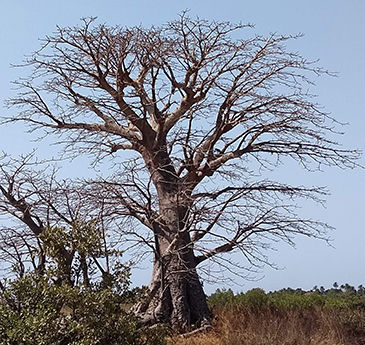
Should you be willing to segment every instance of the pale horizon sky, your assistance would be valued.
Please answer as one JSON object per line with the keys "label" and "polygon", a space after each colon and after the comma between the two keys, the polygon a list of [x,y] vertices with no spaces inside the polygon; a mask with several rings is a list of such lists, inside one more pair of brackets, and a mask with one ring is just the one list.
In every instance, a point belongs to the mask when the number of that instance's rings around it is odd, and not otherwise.
{"label": "pale horizon sky", "polygon": [[[190,16],[211,20],[250,23],[255,24],[255,29],[250,29],[252,34],[266,35],[273,32],[284,35],[303,33],[304,37],[296,41],[292,48],[310,60],[319,59],[319,65],[338,74],[335,78],[325,76],[315,80],[317,86],[311,90],[319,96],[317,100],[336,120],[349,124],[343,128],[346,134],[338,138],[344,148],[365,150],[365,114],[365,66],[363,62],[365,54],[365,31],[364,26],[365,0],[309,0],[305,1],[287,0],[266,1],[260,0],[193,1],[187,0],[182,3],[159,0],[152,2],[144,0],[77,1],[15,0],[0,0],[0,44],[2,53],[0,57],[0,103],[14,94],[11,83],[27,71],[10,67],[10,64],[20,64],[24,56],[40,47],[39,39],[55,31],[56,26],[73,26],[79,24],[82,17],[97,16],[98,22],[110,25],[132,26],[139,25],[147,27],[154,25],[159,26],[167,21],[176,19],[183,10],[190,9]],[[365,283],[365,273],[363,267],[365,263],[364,189],[365,185],[365,170],[359,169],[353,170],[327,169],[319,173],[307,173],[293,164],[282,166],[274,175],[295,184],[327,186],[331,193],[327,200],[326,207],[304,203],[301,212],[307,216],[326,222],[335,227],[336,231],[329,234],[333,240],[331,248],[325,242],[304,238],[297,238],[297,249],[279,243],[277,252],[269,253],[270,259],[282,269],[265,268],[257,281],[253,282],[236,280],[240,285],[230,286],[234,291],[244,291],[257,286],[269,291],[288,287],[310,289],[315,285],[330,288],[335,281],[340,284],[347,283],[356,286]],[[29,137],[21,125],[0,127],[0,150],[16,155],[29,152]],[[135,285],[148,284],[150,273],[149,269],[132,273]],[[205,286],[206,292],[211,294],[219,285]],[[2,107],[2,115],[12,111]],[[47,146],[39,149],[46,154]],[[365,165],[364,156],[359,163]]]}

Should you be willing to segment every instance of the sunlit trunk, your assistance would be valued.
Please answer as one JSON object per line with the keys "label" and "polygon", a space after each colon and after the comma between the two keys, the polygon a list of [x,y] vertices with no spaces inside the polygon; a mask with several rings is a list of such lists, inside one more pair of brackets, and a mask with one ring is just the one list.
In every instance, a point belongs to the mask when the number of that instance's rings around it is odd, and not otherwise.
{"label": "sunlit trunk", "polygon": [[189,233],[186,229],[186,216],[189,205],[188,197],[179,191],[178,185],[174,185],[173,180],[166,183],[157,184],[157,191],[159,199],[159,210],[160,218],[155,224],[155,254],[152,278],[148,288],[148,292],[145,299],[136,308],[137,312],[147,323],[166,322],[179,330],[186,329],[191,326],[199,327],[209,322],[210,318],[210,313],[203,288],[196,270],[195,259]]}
{"label": "sunlit trunk", "polygon": [[[162,254],[160,260],[155,259],[152,277],[145,299],[136,307],[137,313],[143,318],[146,323],[155,323],[159,322],[170,323],[173,327],[181,330],[193,325],[199,327],[209,322],[210,318],[210,312],[208,308],[204,291],[196,271],[191,250],[187,250],[184,254],[182,249],[180,252],[166,257]],[[163,249],[160,244],[161,253],[163,253]]]}

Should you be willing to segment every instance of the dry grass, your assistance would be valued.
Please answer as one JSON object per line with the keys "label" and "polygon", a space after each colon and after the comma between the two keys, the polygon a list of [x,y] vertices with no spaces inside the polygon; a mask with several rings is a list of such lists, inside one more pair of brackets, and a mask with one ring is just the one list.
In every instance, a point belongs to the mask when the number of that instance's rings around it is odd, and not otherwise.
{"label": "dry grass", "polygon": [[214,312],[214,329],[206,334],[198,334],[189,338],[173,337],[168,341],[168,345],[361,345],[365,344],[365,328],[362,327],[365,322],[365,311],[360,312],[348,310],[340,312],[324,308],[292,309],[285,309],[281,310],[266,308],[255,309],[245,307],[237,308],[218,308]]}

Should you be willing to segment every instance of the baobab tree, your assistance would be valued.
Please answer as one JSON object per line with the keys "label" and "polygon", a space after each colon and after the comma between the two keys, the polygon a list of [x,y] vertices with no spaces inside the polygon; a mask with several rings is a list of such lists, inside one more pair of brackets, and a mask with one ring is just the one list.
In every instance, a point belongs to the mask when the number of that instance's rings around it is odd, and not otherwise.
{"label": "baobab tree", "polygon": [[240,252],[251,263],[266,261],[265,251],[272,241],[282,240],[291,243],[296,234],[324,238],[327,224],[302,218],[295,213],[293,199],[302,197],[316,200],[326,194],[322,188],[291,185],[260,178],[261,169],[273,169],[281,164],[284,157],[291,158],[308,170],[321,166],[355,167],[359,152],[341,149],[334,139],[336,122],[317,105],[308,91],[312,76],[328,73],[296,53],[286,51],[287,42],[300,37],[272,35],[265,37],[240,38],[252,28],[248,25],[192,19],[184,12],[179,18],[160,27],[143,28],[139,27],[126,28],[96,25],[94,19],[85,19],[80,26],[59,28],[55,34],[44,39],[41,49],[30,56],[25,65],[33,70],[30,76],[17,82],[19,93],[7,103],[20,109],[17,115],[5,118],[3,122],[25,122],[34,130],[40,130],[49,136],[55,136],[68,155],[92,154],[95,164],[101,164],[104,158],[123,159],[109,178],[90,181],[84,191],[94,196],[94,206],[99,208],[98,197],[102,196],[104,217],[111,217],[117,226],[118,220],[125,219],[122,230],[146,246],[154,255],[152,278],[145,298],[134,310],[148,322],[169,322],[179,328],[204,324],[210,316],[198,271],[206,262],[215,262],[227,267],[233,263],[224,256],[231,252]]}

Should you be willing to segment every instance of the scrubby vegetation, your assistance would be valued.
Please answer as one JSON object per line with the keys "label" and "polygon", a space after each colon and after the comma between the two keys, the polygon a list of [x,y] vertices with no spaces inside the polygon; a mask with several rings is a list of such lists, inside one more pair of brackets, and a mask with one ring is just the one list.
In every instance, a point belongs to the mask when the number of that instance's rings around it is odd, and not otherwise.
{"label": "scrubby vegetation", "polygon": [[334,288],[328,289],[315,287],[309,291],[305,291],[301,289],[294,289],[288,288],[273,292],[265,293],[265,291],[259,288],[253,289],[245,293],[234,294],[232,290],[218,290],[208,298],[208,302],[211,308],[220,307],[230,307],[234,308],[243,307],[258,308],[262,307],[273,308],[288,308],[295,309],[317,307],[344,309],[365,308],[365,289],[361,284],[358,289],[348,284],[342,285],[339,287],[337,283],[334,283]]}
{"label": "scrubby vegetation", "polygon": [[335,283],[333,289],[315,288],[307,292],[300,289],[285,289],[274,292],[266,293],[261,289],[254,289],[245,293],[235,294],[230,290],[226,291],[217,291],[208,299],[214,318],[214,326],[213,331],[187,338],[177,337],[170,338],[170,343],[176,345],[306,345],[359,345],[365,343],[365,293],[362,285],[357,289],[347,284],[340,287]]}
{"label": "scrubby vegetation", "polygon": [[358,345],[365,344],[365,288],[361,286],[355,288],[347,284],[339,286],[336,282],[333,288],[329,289],[315,287],[310,291],[287,289],[267,293],[259,288],[243,293],[234,294],[232,290],[218,290],[207,299],[213,316],[213,329],[208,332],[182,336],[169,334],[167,327],[150,328],[143,326],[137,318],[129,312],[129,306],[139,298],[141,289],[131,290],[129,284],[129,274],[127,270],[118,276],[106,278],[87,286],[81,284],[73,286],[56,284],[52,281],[53,271],[48,271],[42,277],[33,272],[11,281],[6,281],[0,284],[0,344],[9,345],[57,344],[62,345],[100,345],[104,344],[149,345],[161,345],[165,344],[182,345]]}
{"label": "scrubby vegetation", "polygon": [[128,281],[117,281],[109,280],[107,284],[103,283],[86,287],[82,285],[73,286],[54,284],[51,279],[51,275],[40,276],[34,273],[30,273],[14,281],[1,285],[2,292],[0,296],[0,345],[31,345],[38,344],[51,345],[55,344],[64,345],[118,345],[160,345],[165,344],[165,335],[162,328],[150,329],[142,326],[137,318],[129,312],[127,307],[135,298],[139,291],[128,291]]}

